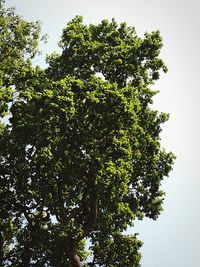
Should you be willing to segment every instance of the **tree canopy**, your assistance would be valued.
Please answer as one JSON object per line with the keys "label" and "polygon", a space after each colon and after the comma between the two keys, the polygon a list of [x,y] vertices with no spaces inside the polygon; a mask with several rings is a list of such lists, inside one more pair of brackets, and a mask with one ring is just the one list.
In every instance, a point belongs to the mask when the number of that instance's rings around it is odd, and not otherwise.
{"label": "tree canopy", "polygon": [[[162,41],[159,31],[145,34],[144,38],[138,37],[133,27],[129,27],[124,23],[118,24],[114,19],[110,22],[106,20],[97,25],[84,25],[82,17],[78,16],[68,23],[63,32],[59,45],[63,51],[59,54],[55,52],[47,57],[48,66],[44,69],[32,66],[32,59],[37,51],[38,42],[40,38],[40,23],[28,23],[14,13],[13,9],[5,10],[1,5],[0,32],[0,113],[1,117],[0,138],[0,266],[42,267],[46,266],[63,267],[97,266],[107,267],[122,266],[139,267],[141,255],[139,250],[142,244],[135,235],[124,234],[128,226],[132,226],[136,218],[141,219],[145,216],[156,220],[162,209],[164,193],[161,189],[161,180],[170,173],[175,156],[161,147],[160,140],[161,125],[168,119],[168,114],[156,111],[151,106],[153,97],[157,92],[148,87],[158,79],[161,70],[166,71],[166,66],[159,57]],[[92,263],[88,263],[88,251],[85,240],[90,240],[89,258]]]}

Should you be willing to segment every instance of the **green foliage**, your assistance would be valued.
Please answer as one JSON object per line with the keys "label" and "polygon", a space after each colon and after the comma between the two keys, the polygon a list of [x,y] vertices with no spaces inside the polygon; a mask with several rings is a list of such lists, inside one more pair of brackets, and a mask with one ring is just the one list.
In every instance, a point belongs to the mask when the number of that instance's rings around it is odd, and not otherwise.
{"label": "green foliage", "polygon": [[[40,23],[39,22],[29,23],[24,20],[19,16],[15,14],[15,9],[13,8],[5,9],[3,5],[5,1],[1,1],[0,6],[0,116],[4,116],[8,109],[8,104],[14,96],[12,94],[12,90],[10,86],[15,84],[14,78],[20,73],[21,77],[24,68],[26,68],[31,64],[30,59],[34,57],[37,54],[38,42],[40,38]],[[43,37],[41,39],[45,38]]]}
{"label": "green foliage", "polygon": [[92,248],[94,251],[95,256],[96,254],[95,261],[98,265],[98,266],[109,267],[122,266],[139,267],[140,265],[140,260],[141,256],[138,252],[138,251],[142,245],[142,243],[136,239],[136,236],[127,236],[120,234],[116,234],[112,237],[104,236],[100,237],[96,240],[95,244]]}
{"label": "green foliage", "polygon": [[160,70],[167,70],[159,55],[163,43],[159,32],[146,33],[144,39],[137,37],[135,30],[123,23],[119,26],[115,20],[110,21],[104,20],[98,25],[84,25],[81,17],[77,16],[65,28],[59,45],[62,49],[61,55],[54,53],[47,58],[48,68],[44,70],[38,67],[32,67],[30,58],[35,55],[39,36],[39,24],[28,23],[16,15],[13,10],[1,10],[1,63],[0,111],[3,118],[9,112],[9,123],[0,125],[0,188],[1,208],[0,265],[5,266],[80,266],[80,261],[87,261],[87,254],[85,250],[85,239],[89,238],[91,244],[90,248],[94,264],[101,267],[126,266],[139,267],[141,242],[137,240],[136,235],[128,236],[122,234],[129,226],[133,226],[134,219],[146,216],[156,220],[161,211],[164,193],[160,190],[161,182],[171,169],[174,158],[173,154],[162,149],[160,143],[161,124],[168,120],[168,115],[151,109],[152,99],[156,92],[147,87],[158,79]]}

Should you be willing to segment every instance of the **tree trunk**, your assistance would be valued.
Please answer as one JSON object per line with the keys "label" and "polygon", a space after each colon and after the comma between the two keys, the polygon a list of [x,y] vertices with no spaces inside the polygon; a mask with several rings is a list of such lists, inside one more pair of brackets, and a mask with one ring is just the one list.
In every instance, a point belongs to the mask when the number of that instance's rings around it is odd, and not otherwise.
{"label": "tree trunk", "polygon": [[73,267],[81,267],[81,264],[80,259],[77,253],[78,246],[79,242],[89,234],[92,230],[95,225],[97,217],[98,211],[98,197],[95,184],[95,177],[93,174],[90,183],[90,197],[89,204],[90,208],[89,212],[88,217],[85,223],[83,223],[83,233],[80,237],[75,240],[72,237],[69,241],[68,253],[68,257],[72,266]]}
{"label": "tree trunk", "polygon": [[81,267],[80,259],[78,255],[77,254],[77,248],[78,244],[77,241],[73,240],[72,238],[69,243],[68,257],[72,266],[73,267]]}
{"label": "tree trunk", "polygon": [[81,267],[80,259],[78,255],[76,255],[78,254],[74,255],[68,258],[70,258],[70,260],[72,267]]}

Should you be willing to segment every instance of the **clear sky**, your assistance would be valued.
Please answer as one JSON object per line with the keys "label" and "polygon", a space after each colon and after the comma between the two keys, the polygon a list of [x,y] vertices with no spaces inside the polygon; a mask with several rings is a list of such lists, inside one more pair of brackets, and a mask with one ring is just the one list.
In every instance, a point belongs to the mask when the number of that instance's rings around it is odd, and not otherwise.
{"label": "clear sky", "polygon": [[[6,0],[6,6],[16,6],[18,13],[22,14],[26,20],[41,20],[43,24],[43,32],[48,33],[49,37],[47,45],[42,47],[44,54],[57,50],[57,44],[63,28],[76,15],[83,15],[85,23],[98,23],[104,18],[110,19],[114,17],[118,22],[125,21],[131,26],[135,26],[138,35],[142,36],[144,32],[159,29],[164,40],[164,46],[162,50],[162,56],[169,69],[168,73],[162,75],[160,81],[155,84],[155,88],[160,91],[155,100],[155,107],[163,111],[169,112],[171,116],[169,121],[163,128],[162,143],[168,150],[172,150],[177,157],[173,171],[163,184],[166,195],[163,213],[156,222],[147,219],[142,222],[137,222],[134,230],[140,233],[139,237],[144,243],[142,250],[143,255],[142,262],[142,267],[200,267],[200,176],[199,172],[200,162],[200,124],[200,107],[199,103],[200,93],[200,0],[194,0],[139,0],[67,0]],[[36,63],[40,65],[45,63],[41,56]]]}

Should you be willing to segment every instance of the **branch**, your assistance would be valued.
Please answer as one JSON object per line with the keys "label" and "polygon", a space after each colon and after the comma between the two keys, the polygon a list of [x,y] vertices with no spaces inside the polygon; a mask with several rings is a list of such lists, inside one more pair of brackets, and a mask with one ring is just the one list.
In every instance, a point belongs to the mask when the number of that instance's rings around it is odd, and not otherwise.
{"label": "branch", "polygon": [[2,234],[2,232],[0,232],[0,264],[2,265],[3,264],[4,254],[4,242]]}
{"label": "branch", "polygon": [[67,219],[66,218],[64,203],[63,194],[61,186],[61,181],[58,179],[56,179],[57,189],[58,193],[59,209],[60,216],[59,216],[61,220]]}
{"label": "branch", "polygon": [[90,194],[90,209],[88,219],[84,224],[83,227],[83,234],[82,238],[86,237],[91,232],[95,225],[98,213],[98,199],[97,192],[92,190]]}

